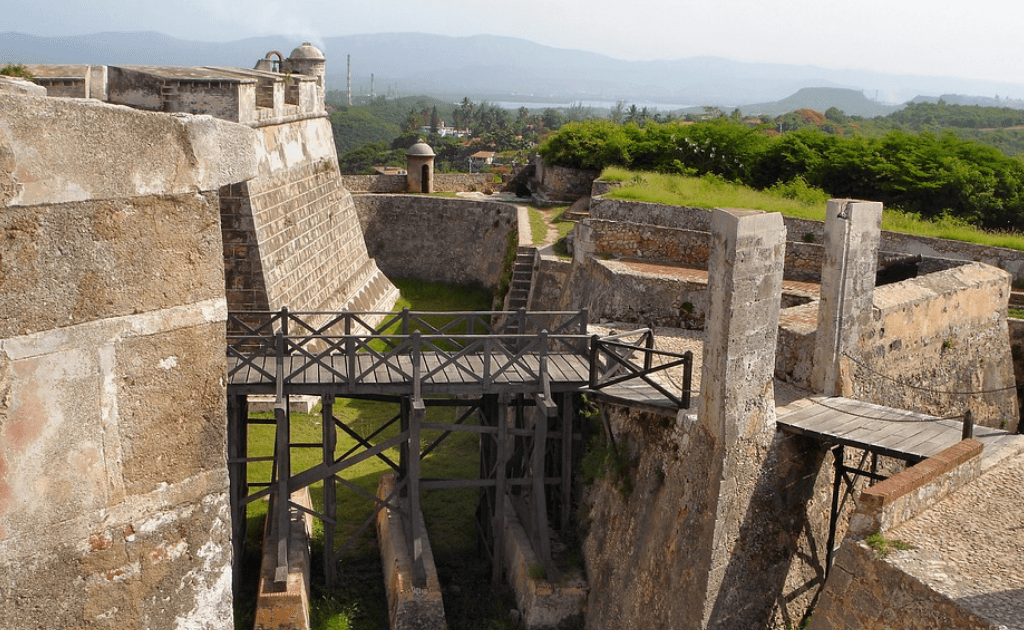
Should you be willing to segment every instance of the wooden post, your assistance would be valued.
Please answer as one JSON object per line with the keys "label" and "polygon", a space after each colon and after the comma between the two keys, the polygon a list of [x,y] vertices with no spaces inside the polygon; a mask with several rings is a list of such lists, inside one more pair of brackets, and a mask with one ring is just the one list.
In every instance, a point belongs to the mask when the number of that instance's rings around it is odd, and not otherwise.
{"label": "wooden post", "polygon": [[829,574],[831,567],[836,530],[839,514],[839,498],[843,476],[844,458],[844,447],[840,445],[832,449],[834,460],[834,469],[833,492],[831,506],[829,530],[827,541],[826,553],[825,576],[827,578]]}
{"label": "wooden post", "polygon": [[561,514],[560,529],[563,533],[568,531],[571,514],[571,489],[572,451],[573,425],[574,412],[573,405],[573,394],[566,393],[561,395],[561,429],[562,433],[561,456]]}
{"label": "wooden post", "polygon": [[[321,397],[321,420],[323,435],[323,461],[326,466],[334,463],[337,438],[337,429],[334,422],[333,411],[334,397],[331,393]],[[336,561],[334,543],[335,526],[324,520],[324,576],[326,585],[329,589],[336,583]],[[323,513],[330,518],[336,518],[336,484],[334,475],[329,475],[323,481]]]}
{"label": "wooden post", "polygon": [[247,478],[247,435],[248,421],[247,399],[245,395],[231,395],[227,397],[228,409],[228,460],[232,529],[233,563],[233,586],[235,597],[239,596],[242,571],[242,561],[247,531],[246,506],[242,503],[248,493]]}
{"label": "wooden post", "polygon": [[545,456],[549,415],[558,410],[548,398],[542,394],[537,397],[537,405],[534,411],[534,427],[533,450],[531,460],[531,474],[533,525],[533,530],[535,547],[543,563],[550,563],[551,559],[545,488]]}
{"label": "wooden post", "polygon": [[352,319],[349,315],[345,320],[346,350],[347,380],[347,389],[351,394],[355,389],[357,375],[356,360],[356,345],[352,330]]}
{"label": "wooden post", "polygon": [[274,514],[277,536],[277,567],[275,573],[275,583],[286,583],[289,570],[288,550],[290,534],[289,501],[288,481],[290,476],[290,445],[289,416],[285,401],[279,398],[275,406],[276,435],[275,444],[275,456],[277,463],[276,495],[274,499]]}
{"label": "wooden post", "polygon": [[505,514],[506,488],[506,470],[508,459],[508,413],[510,398],[507,393],[499,394],[496,419],[497,423],[496,452],[494,513],[492,523],[493,554],[492,577],[492,582],[498,584],[502,581],[503,566]]}
{"label": "wooden post", "polygon": [[408,499],[409,513],[409,532],[411,540],[411,556],[413,563],[415,587],[426,587],[426,574],[423,557],[423,547],[425,535],[420,526],[421,513],[419,492],[420,488],[420,445],[421,425],[425,415],[425,406],[423,400],[419,398],[413,398],[408,441],[409,447],[409,462],[408,479],[409,495]]}
{"label": "wooden post", "polygon": [[971,411],[967,410],[964,415],[962,434],[962,439],[969,439],[973,438],[973,415]]}
{"label": "wooden post", "polygon": [[648,372],[651,370],[653,362],[653,352],[651,352],[655,347],[655,342],[653,324],[652,324],[647,332],[644,336],[646,352],[644,354],[644,371]]}
{"label": "wooden post", "polygon": [[691,406],[693,358],[693,351],[687,351],[684,356],[685,361],[683,371],[682,396],[682,407],[687,409]]}
{"label": "wooden post", "polygon": [[411,540],[411,556],[413,564],[415,586],[426,587],[426,574],[423,562],[423,541],[425,534],[420,527],[420,445],[421,425],[425,416],[425,406],[421,394],[421,332],[417,330],[412,333],[413,389],[408,440],[408,479],[407,483],[409,490],[408,506],[409,510],[409,532]]}

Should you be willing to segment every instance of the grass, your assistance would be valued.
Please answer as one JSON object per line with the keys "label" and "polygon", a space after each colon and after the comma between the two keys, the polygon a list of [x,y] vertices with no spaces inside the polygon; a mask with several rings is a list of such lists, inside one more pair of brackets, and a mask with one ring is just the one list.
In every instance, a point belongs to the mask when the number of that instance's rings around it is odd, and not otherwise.
{"label": "grass", "polygon": [[574,222],[563,218],[568,206],[549,206],[545,207],[531,206],[528,209],[531,231],[532,244],[539,247],[545,243],[549,228],[554,228],[557,234],[556,241],[563,239],[574,226]]}
{"label": "grass", "polygon": [[875,557],[881,559],[886,557],[893,551],[910,550],[916,547],[906,542],[894,539],[886,539],[880,532],[876,532],[867,536],[865,542],[875,551]]}
{"label": "grass", "polygon": [[[503,628],[509,609],[516,607],[509,588],[491,586],[489,568],[478,556],[474,517],[478,492],[473,489],[423,491],[421,503],[444,592],[450,629]],[[386,630],[389,626],[382,568],[372,525],[358,536],[352,549],[339,561],[339,586],[328,591],[322,581],[323,525],[314,519],[312,628],[322,630]],[[491,298],[488,291],[449,284],[393,279],[403,295],[396,307],[422,311],[488,310]],[[421,467],[424,478],[475,478],[479,475],[478,437],[472,433],[455,432],[425,458]],[[249,532],[244,563],[245,586],[236,606],[236,628],[251,629],[263,523],[267,504],[258,500],[248,507]],[[332,409],[334,416],[362,436],[367,436],[399,414],[398,404],[338,398]],[[373,501],[339,485],[337,492],[337,516],[336,544],[341,547],[373,513]],[[376,457],[346,469],[345,479],[374,494],[381,475],[392,469]],[[311,414],[292,414],[291,437],[292,442],[320,442],[322,437],[320,409]],[[275,431],[273,425],[252,425],[249,429],[249,456],[254,457],[272,455]],[[319,450],[301,448],[292,450],[292,471],[298,472],[318,464]],[[456,419],[457,407],[427,407],[427,422],[451,423]],[[248,479],[252,482],[268,481],[271,470],[270,462],[250,463]],[[338,456],[356,445],[355,440],[338,431]],[[397,421],[370,441],[378,443],[396,435],[399,429]],[[309,487],[315,509],[322,509],[322,483]],[[423,431],[421,448],[431,444],[441,432]],[[383,453],[394,462],[399,460],[397,447]]]}
{"label": "grass", "polygon": [[[694,177],[643,172],[637,173],[611,166],[602,173],[602,179],[623,182],[623,186],[608,192],[605,196],[610,198],[704,208],[725,207],[779,212],[786,216],[822,221],[825,217],[825,204],[828,194],[799,183],[779,186],[767,191],[759,191],[712,176]],[[1024,251],[1024,234],[988,232],[974,227],[954,217],[944,217],[934,220],[927,220],[914,213],[905,213],[896,209],[886,209],[883,214],[882,229],[890,231],[1012,249]]]}
{"label": "grass", "polygon": [[1008,317],[1013,318],[1020,319],[1024,319],[1024,308],[1020,307],[1012,306],[1008,306]]}
{"label": "grass", "polygon": [[539,247],[544,244],[547,234],[548,224],[545,216],[535,207],[529,207],[528,211],[531,233],[532,244]]}

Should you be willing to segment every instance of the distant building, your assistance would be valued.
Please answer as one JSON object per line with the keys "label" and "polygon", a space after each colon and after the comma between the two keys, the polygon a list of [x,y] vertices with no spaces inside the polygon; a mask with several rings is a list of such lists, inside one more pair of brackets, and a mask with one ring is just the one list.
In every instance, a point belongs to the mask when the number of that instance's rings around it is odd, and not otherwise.
{"label": "distant building", "polygon": [[470,155],[471,168],[480,168],[493,164],[496,153],[488,151],[480,151]]}

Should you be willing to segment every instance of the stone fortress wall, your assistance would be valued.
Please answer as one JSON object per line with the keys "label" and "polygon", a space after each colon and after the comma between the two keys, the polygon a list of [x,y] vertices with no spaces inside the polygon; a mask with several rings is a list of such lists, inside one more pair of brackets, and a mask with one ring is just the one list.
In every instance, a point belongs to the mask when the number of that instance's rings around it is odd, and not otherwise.
{"label": "stone fortress wall", "polygon": [[351,195],[341,185],[315,52],[304,45],[291,54],[314,69],[309,76],[223,68],[31,67],[55,92],[79,98],[45,98],[40,89],[0,78],[0,340],[0,614],[11,627],[232,628],[231,530],[226,455],[225,349],[228,309],[289,307],[293,310],[390,310],[398,292],[367,255]]}
{"label": "stone fortress wall", "polygon": [[[981,262],[1008,271],[1014,280],[1024,280],[1024,252],[1005,248],[986,246],[971,243],[892,232],[881,231],[880,251],[931,258]],[[595,193],[590,205],[590,218],[664,228],[686,229],[704,232],[708,231],[708,213],[706,209],[604,198]],[[791,217],[784,217],[788,235],[787,248],[802,244],[819,244],[824,241],[823,222]],[[594,182],[599,188],[604,188],[601,182]],[[812,261],[807,268],[815,267]]]}
{"label": "stone fortress wall", "polygon": [[[214,67],[105,67],[102,76],[96,66],[28,66],[44,85],[55,82],[82,87],[75,94],[103,94],[107,101],[146,110],[180,114],[210,115],[220,119],[242,123],[257,130],[255,154],[258,158],[257,176],[220,190],[228,306],[232,310],[289,308],[294,311],[327,311],[345,309],[365,311],[388,310],[397,297],[397,290],[368,258],[350,193],[344,188],[337,164],[332,132],[323,101],[322,53],[305,43],[280,63],[310,66],[312,74],[285,74],[269,69],[269,61],[263,59],[254,70]],[[97,75],[107,78],[102,90],[98,89]],[[218,151],[209,143],[198,148],[202,151]]]}
{"label": "stone fortress wall", "polygon": [[[504,186],[501,182],[495,182],[495,176],[491,173],[435,173],[433,177],[433,188],[435,192],[479,192],[490,193],[495,192]],[[408,191],[407,175],[341,175],[341,181],[343,186],[352,193],[383,193],[400,194]]]}
{"label": "stone fortress wall", "polygon": [[[963,248],[929,243],[940,239],[916,239],[927,242],[927,251],[960,252],[960,259],[926,256],[917,267],[919,276],[873,288],[875,316],[862,330],[862,338],[848,362],[857,365],[856,397],[870,402],[944,416],[960,412],[967,402],[960,397],[895,386],[893,378],[937,391],[994,391],[969,401],[978,421],[989,426],[1016,428],[1018,414],[1006,320],[1010,274],[987,265],[968,261],[973,257],[1006,262],[1023,253],[994,247],[996,253],[976,252],[977,246],[965,243]],[[706,270],[711,239],[709,210],[594,197],[590,217],[580,222],[573,233],[574,266],[557,304],[534,302],[532,308],[589,308],[595,318],[701,329],[708,306],[705,276],[679,273],[675,266]],[[813,285],[784,286],[776,375],[801,387],[810,388],[814,371],[811,353],[816,333],[817,295]],[[783,219],[787,226],[784,279],[801,283],[821,281],[824,232],[821,222]],[[879,246],[880,263],[921,251],[896,249],[910,241],[882,233]],[[628,261],[649,263],[639,267]]]}
{"label": "stone fortress wall", "polygon": [[250,128],[209,118],[173,117],[89,101],[0,95],[0,173],[6,193],[0,201],[0,552],[0,616],[5,627],[232,628],[230,522],[226,465],[225,368],[224,357],[226,306],[217,190],[257,175],[257,133]]}
{"label": "stone fortress wall", "polygon": [[411,195],[374,195],[355,195],[355,202],[369,254],[378,261],[385,274],[391,277],[407,277],[479,286],[493,291],[498,288],[502,278],[503,262],[509,247],[515,248],[515,243],[510,240],[517,230],[517,213],[515,207],[504,203]]}

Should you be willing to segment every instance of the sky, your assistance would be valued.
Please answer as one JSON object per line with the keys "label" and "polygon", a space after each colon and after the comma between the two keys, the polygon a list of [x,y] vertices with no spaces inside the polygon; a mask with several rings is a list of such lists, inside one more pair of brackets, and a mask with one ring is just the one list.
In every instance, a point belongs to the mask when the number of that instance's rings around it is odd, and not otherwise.
{"label": "sky", "polygon": [[1024,2],[1001,0],[780,0],[775,3],[755,0],[518,0],[509,3],[484,0],[392,0],[385,2],[338,0],[176,0],[172,2],[141,2],[137,0],[0,0],[0,30],[42,35],[80,35],[100,32],[153,30],[187,40],[228,41],[263,35],[289,35],[317,42],[325,37],[386,32],[418,32],[451,36],[500,35],[520,38],[555,47],[596,52],[618,59],[645,60],[716,56],[741,61],[812,65],[835,69],[865,69],[889,73],[960,77],[1024,84],[1020,27],[1024,22]]}

